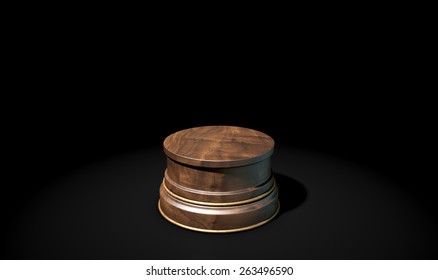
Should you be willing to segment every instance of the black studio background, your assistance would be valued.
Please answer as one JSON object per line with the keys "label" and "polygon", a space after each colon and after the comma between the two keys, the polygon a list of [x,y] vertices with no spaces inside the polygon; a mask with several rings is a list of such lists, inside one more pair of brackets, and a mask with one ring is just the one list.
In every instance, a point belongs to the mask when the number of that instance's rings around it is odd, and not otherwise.
{"label": "black studio background", "polygon": [[[85,165],[120,154],[150,147],[160,147],[166,136],[181,129],[202,125],[236,125],[260,130],[272,136],[278,145],[305,148],[347,159],[373,169],[399,183],[399,187],[417,199],[436,217],[437,208],[434,202],[437,193],[433,179],[434,171],[430,162],[434,154],[432,137],[433,127],[431,103],[424,95],[414,75],[391,46],[375,48],[371,45],[359,48],[353,41],[348,45],[321,44],[327,40],[305,41],[291,48],[252,49],[248,46],[214,52],[206,47],[178,49],[156,45],[146,53],[143,46],[129,40],[122,46],[94,42],[94,38],[87,38],[87,47],[79,40],[76,46],[65,47],[62,43],[48,50],[22,55],[28,66],[25,79],[17,80],[17,88],[36,93],[31,95],[18,94],[4,104],[7,109],[4,137],[8,144],[4,146],[7,178],[2,186],[2,229],[7,245],[0,255],[3,259],[27,257],[14,253],[14,245],[22,241],[9,233],[19,211],[50,183]],[[95,258],[92,253],[83,252],[75,258]],[[434,254],[418,255],[414,258],[437,258]],[[44,256],[44,258],[65,258],[65,256]]]}

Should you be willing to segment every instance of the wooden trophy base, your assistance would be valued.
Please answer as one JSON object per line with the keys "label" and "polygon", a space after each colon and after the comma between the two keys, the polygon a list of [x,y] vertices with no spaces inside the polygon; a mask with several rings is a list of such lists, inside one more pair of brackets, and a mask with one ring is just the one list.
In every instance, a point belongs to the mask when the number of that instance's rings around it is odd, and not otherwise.
{"label": "wooden trophy base", "polygon": [[279,211],[278,189],[271,168],[270,158],[273,153],[274,142],[271,137],[263,133],[252,129],[230,126],[205,126],[181,130],[167,137],[163,142],[164,151],[167,157],[167,167],[159,190],[160,196],[158,204],[159,211],[165,219],[176,225],[187,229],[204,232],[217,233],[237,232],[254,228],[262,225],[273,219]]}

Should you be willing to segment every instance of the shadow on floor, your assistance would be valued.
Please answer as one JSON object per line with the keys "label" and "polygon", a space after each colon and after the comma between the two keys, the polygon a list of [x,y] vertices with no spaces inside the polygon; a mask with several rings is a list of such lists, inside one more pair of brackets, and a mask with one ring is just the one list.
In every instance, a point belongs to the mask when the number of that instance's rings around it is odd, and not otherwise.
{"label": "shadow on floor", "polygon": [[278,173],[274,173],[275,178],[277,186],[279,190],[280,210],[278,216],[281,216],[282,214],[292,210],[298,207],[304,203],[307,197],[307,192],[305,188],[301,183],[294,179],[288,176]]}

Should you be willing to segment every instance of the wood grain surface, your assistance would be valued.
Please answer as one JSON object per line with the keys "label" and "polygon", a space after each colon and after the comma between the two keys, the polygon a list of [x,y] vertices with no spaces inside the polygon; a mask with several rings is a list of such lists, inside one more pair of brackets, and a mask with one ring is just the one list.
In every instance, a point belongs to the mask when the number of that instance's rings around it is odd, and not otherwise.
{"label": "wood grain surface", "polygon": [[240,166],[255,163],[271,156],[274,149],[274,141],[271,137],[264,133],[253,129],[231,126],[204,126],[182,130],[172,134],[165,139],[163,144],[166,155],[176,161],[191,165],[205,167],[227,167]]}
{"label": "wood grain surface", "polygon": [[250,165],[226,168],[203,168],[181,164],[170,159],[167,162],[167,175],[169,179],[185,187],[193,189],[209,191],[216,191],[220,192],[237,190],[250,187],[255,187],[265,182],[271,175],[271,167],[270,158],[269,158]]}

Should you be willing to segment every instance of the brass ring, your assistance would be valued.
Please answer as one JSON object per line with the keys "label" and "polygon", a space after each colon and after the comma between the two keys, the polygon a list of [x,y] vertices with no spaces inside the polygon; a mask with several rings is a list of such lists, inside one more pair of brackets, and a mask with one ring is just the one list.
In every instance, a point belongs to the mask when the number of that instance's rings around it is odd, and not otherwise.
{"label": "brass ring", "polygon": [[254,201],[259,200],[267,196],[274,191],[274,190],[276,186],[275,178],[272,187],[266,192],[261,194],[261,195],[245,200],[233,202],[225,202],[221,203],[209,202],[196,201],[182,197],[174,193],[168,189],[165,183],[165,182],[164,178],[162,184],[166,192],[175,198],[192,204],[202,205],[209,206],[232,206],[246,204]]}
{"label": "brass ring", "polygon": [[[164,180],[169,182],[172,185],[186,192],[203,195],[221,195],[221,192],[211,191],[201,190],[197,189],[193,189],[182,185],[172,180],[168,174],[168,170],[166,168],[165,173]],[[272,184],[272,183],[275,179],[273,175],[270,175],[264,182],[258,185],[258,187],[263,187],[268,184]],[[237,195],[239,194],[243,194],[248,193],[249,188],[245,188],[243,189],[237,190],[233,190],[232,193]]]}

